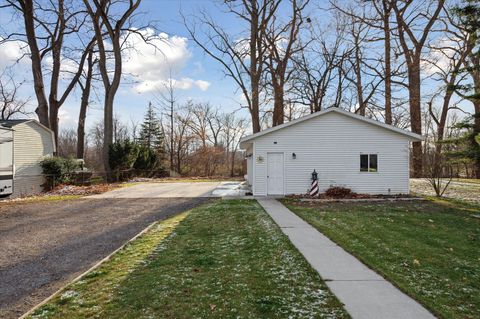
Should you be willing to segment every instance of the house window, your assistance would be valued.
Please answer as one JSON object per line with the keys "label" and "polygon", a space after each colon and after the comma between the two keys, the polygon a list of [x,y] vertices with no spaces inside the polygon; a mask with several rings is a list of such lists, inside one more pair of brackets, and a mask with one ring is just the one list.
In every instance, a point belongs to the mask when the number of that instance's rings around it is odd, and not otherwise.
{"label": "house window", "polygon": [[378,170],[378,155],[376,154],[360,154],[360,171],[363,172],[377,172]]}

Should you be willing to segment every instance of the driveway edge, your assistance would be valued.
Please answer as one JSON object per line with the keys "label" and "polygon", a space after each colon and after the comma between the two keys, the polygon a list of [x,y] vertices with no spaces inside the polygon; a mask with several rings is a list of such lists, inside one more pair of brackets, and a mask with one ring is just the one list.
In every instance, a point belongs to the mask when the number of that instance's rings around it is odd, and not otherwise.
{"label": "driveway edge", "polygon": [[154,221],[149,225],[133,237],[127,241],[123,243],[120,247],[116,249],[111,253],[99,261],[91,267],[76,277],[72,280],[68,282],[48,297],[38,304],[33,307],[21,316],[20,315],[19,319],[24,319],[31,315],[39,308],[47,303],[55,297],[68,286],[78,281],[87,274],[100,266],[105,262],[109,260],[115,254],[124,248],[129,244],[145,233],[158,223],[160,221]]}

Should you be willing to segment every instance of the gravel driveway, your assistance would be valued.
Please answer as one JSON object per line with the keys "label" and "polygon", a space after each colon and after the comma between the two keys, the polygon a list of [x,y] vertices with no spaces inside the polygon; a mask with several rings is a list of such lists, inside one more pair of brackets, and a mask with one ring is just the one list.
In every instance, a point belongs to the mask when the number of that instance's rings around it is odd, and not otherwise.
{"label": "gravel driveway", "polygon": [[53,202],[21,203],[0,206],[0,318],[14,318],[22,314],[103,258],[154,221],[159,220],[189,209],[208,199],[199,197],[179,198],[88,198]]}

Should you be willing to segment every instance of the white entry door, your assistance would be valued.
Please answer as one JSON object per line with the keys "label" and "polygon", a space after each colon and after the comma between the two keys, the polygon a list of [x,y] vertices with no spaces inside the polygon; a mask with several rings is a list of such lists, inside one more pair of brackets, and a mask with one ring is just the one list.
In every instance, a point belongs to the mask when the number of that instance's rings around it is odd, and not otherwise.
{"label": "white entry door", "polygon": [[284,195],[284,157],[283,153],[267,153],[267,191],[268,195]]}

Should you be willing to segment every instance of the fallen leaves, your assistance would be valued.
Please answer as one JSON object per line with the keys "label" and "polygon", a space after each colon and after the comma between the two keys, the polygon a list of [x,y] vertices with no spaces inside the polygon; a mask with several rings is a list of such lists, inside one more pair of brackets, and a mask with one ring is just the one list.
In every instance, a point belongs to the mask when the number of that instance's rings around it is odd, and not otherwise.
{"label": "fallen leaves", "polygon": [[95,185],[86,186],[66,185],[60,185],[55,188],[46,194],[47,196],[50,195],[89,195],[100,194],[120,187],[120,184],[99,184]]}

